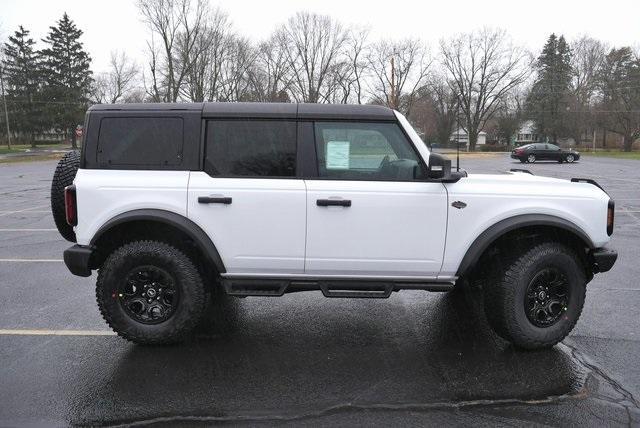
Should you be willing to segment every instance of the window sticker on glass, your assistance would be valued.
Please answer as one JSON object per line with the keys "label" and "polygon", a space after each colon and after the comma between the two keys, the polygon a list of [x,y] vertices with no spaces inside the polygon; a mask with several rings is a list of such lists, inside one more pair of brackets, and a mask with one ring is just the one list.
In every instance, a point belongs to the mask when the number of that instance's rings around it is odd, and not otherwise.
{"label": "window sticker on glass", "polygon": [[326,145],[326,169],[331,170],[345,170],[349,169],[350,145],[350,141],[329,141]]}

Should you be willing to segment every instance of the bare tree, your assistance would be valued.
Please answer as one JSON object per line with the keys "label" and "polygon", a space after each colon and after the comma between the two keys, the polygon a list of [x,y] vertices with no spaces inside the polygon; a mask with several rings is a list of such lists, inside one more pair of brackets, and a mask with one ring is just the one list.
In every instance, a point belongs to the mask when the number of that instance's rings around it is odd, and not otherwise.
{"label": "bare tree", "polygon": [[226,59],[221,70],[222,74],[222,82],[219,98],[222,101],[246,101],[250,99],[251,87],[250,71],[254,64],[257,53],[247,38],[236,36],[230,40],[229,50],[229,54]]}
{"label": "bare tree", "polygon": [[290,66],[287,58],[286,53],[278,39],[277,35],[274,35],[259,45],[256,59],[250,71],[250,78],[253,90],[253,96],[255,101],[266,102],[285,102],[289,100],[287,92],[291,85],[291,79]]}
{"label": "bare tree", "polygon": [[211,13],[194,43],[194,57],[186,77],[183,92],[183,96],[193,101],[215,101],[219,99],[223,81],[223,68],[229,57],[235,35],[233,33],[231,23],[226,13],[216,8]]}
{"label": "bare tree", "polygon": [[[195,0],[195,7],[192,0],[138,0],[138,7],[142,14],[152,33],[152,41],[148,44],[151,57],[150,67],[152,83],[151,96],[167,102],[176,102],[180,95],[183,83],[200,53],[197,43],[209,14],[209,3],[205,0]],[[155,43],[155,38],[159,39],[159,48]]]}
{"label": "bare tree", "polygon": [[569,128],[573,138],[578,144],[588,133],[594,129],[597,122],[601,122],[592,111],[598,90],[598,81],[606,56],[607,47],[600,41],[589,37],[583,36],[571,44],[572,49],[571,66],[573,75],[571,101],[570,100]]}
{"label": "bare tree", "polygon": [[361,104],[364,102],[365,90],[365,83],[368,76],[369,64],[367,60],[367,50],[368,48],[367,41],[370,31],[366,28],[353,28],[348,30],[342,54],[333,69],[333,78],[336,82],[330,86],[334,88],[334,102],[343,103],[354,103]]}
{"label": "bare tree", "polygon": [[113,104],[121,101],[134,89],[138,72],[136,64],[123,52],[111,51],[110,67],[109,71],[96,75],[93,94],[94,100],[99,103],[109,103]]}
{"label": "bare tree", "polygon": [[388,106],[409,115],[413,103],[418,95],[418,89],[423,86],[428,76],[429,68],[432,62],[428,50],[418,39],[407,39],[399,42],[384,40],[372,46],[368,56],[369,69],[373,75],[373,79],[371,91],[374,101]]}
{"label": "bare tree", "polygon": [[460,35],[449,40],[440,43],[443,66],[447,69],[453,90],[457,95],[463,120],[462,127],[468,133],[470,150],[474,150],[480,132],[496,112],[498,108],[509,92],[526,80],[530,73],[531,57],[527,53],[513,45],[502,30],[483,29],[479,31]]}
{"label": "bare tree", "polygon": [[457,121],[457,108],[458,98],[456,93],[451,90],[451,85],[441,76],[435,76],[425,88],[426,91],[434,110],[435,128],[435,135],[439,144],[444,145],[448,144]]}
{"label": "bare tree", "polygon": [[329,76],[337,61],[346,39],[346,33],[340,24],[329,17],[306,12],[299,12],[288,20],[279,30],[277,34],[283,50],[284,50],[291,75],[291,92],[295,101],[312,103],[321,102],[327,102],[329,95],[334,88],[329,85],[332,81]]}

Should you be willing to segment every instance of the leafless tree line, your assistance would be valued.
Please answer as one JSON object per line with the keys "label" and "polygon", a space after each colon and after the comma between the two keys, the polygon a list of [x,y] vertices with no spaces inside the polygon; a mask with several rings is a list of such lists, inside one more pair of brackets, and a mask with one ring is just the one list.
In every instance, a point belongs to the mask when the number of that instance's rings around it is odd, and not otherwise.
{"label": "leafless tree line", "polygon": [[[138,0],[138,7],[149,30],[147,63],[139,67],[122,53],[112,53],[110,71],[96,78],[95,102],[255,101],[264,102],[371,103],[386,105],[405,113],[432,141],[447,142],[454,128],[459,126],[468,134],[471,148],[475,146],[479,132],[493,128],[495,135],[508,135],[517,127],[526,95],[532,80],[534,55],[515,45],[505,31],[487,28],[455,36],[441,41],[434,51],[417,39],[372,41],[367,28],[347,28],[331,17],[300,11],[282,24],[265,40],[255,43],[235,31],[228,15],[205,0]],[[594,108],[602,98],[599,75],[608,47],[597,40],[584,37],[573,43],[572,109],[576,142],[592,125]]]}

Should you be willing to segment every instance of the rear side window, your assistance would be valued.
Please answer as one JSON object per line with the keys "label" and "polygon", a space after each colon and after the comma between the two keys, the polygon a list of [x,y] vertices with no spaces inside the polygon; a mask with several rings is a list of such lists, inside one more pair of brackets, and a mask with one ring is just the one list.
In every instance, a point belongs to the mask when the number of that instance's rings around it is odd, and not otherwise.
{"label": "rear side window", "polygon": [[258,120],[212,120],[207,123],[207,135],[205,159],[205,172],[212,176],[231,177],[292,177],[296,175],[296,121]]}
{"label": "rear side window", "polygon": [[97,160],[100,165],[124,166],[131,165],[154,165],[158,166],[167,165],[180,165],[182,160],[183,140],[183,119],[172,117],[109,117],[101,119],[97,150]]}

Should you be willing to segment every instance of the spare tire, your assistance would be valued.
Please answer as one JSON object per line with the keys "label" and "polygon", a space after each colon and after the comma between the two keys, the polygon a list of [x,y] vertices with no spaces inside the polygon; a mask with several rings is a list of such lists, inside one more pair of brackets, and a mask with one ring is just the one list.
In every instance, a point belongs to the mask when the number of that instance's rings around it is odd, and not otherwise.
{"label": "spare tire", "polygon": [[76,242],[76,236],[72,226],[67,223],[66,219],[64,193],[64,188],[72,184],[80,164],[80,152],[77,150],[67,152],[59,162],[54,173],[51,188],[51,208],[54,220],[57,228],[62,237],[71,242]]}

